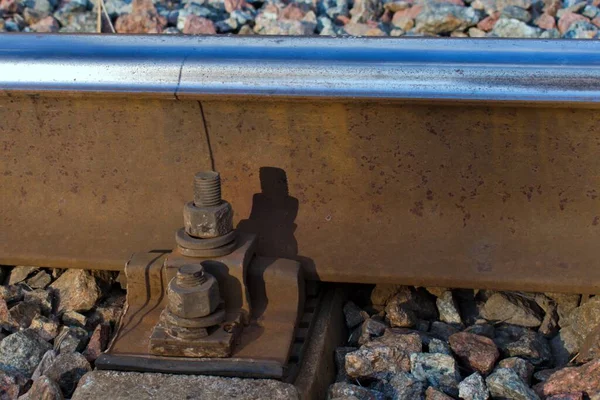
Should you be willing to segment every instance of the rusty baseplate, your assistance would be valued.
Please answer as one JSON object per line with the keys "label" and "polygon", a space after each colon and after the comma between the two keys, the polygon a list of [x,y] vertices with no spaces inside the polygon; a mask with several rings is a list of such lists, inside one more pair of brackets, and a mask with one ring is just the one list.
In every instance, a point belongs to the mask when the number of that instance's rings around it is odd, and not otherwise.
{"label": "rusty baseplate", "polygon": [[300,361],[304,343],[310,332],[312,317],[317,312],[318,296],[312,295],[305,300],[304,283],[300,266],[297,261],[254,256],[255,235],[239,234],[236,249],[229,255],[212,259],[213,267],[206,270],[217,278],[228,314],[237,315],[241,309],[246,323],[230,358],[165,357],[151,354],[149,349],[151,333],[167,303],[165,288],[177,266],[190,262],[190,259],[175,252],[171,253],[152,252],[135,254],[125,268],[128,284],[127,307],[115,337],[106,352],[95,362],[99,369],[147,371],[194,374],[213,374],[227,376],[260,377],[292,380]]}

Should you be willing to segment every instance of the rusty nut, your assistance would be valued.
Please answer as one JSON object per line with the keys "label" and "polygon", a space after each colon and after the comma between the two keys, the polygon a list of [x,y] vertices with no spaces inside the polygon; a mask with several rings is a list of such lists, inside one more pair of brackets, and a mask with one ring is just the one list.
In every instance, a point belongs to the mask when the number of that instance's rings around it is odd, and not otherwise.
{"label": "rusty nut", "polygon": [[219,205],[198,207],[192,202],[187,203],[184,207],[183,215],[185,231],[191,236],[199,238],[213,238],[225,235],[233,230],[233,210],[230,204],[226,201],[221,201]]}
{"label": "rusty nut", "polygon": [[214,276],[204,272],[202,281],[193,285],[182,285],[177,276],[170,281],[168,288],[168,309],[174,314],[182,318],[198,318],[207,316],[213,313],[220,304],[221,300],[218,283]]}

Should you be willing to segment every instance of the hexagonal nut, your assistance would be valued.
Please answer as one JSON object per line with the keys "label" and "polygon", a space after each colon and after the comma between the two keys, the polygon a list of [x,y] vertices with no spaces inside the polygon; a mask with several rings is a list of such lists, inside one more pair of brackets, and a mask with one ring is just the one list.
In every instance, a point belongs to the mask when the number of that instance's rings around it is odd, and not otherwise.
{"label": "hexagonal nut", "polygon": [[182,318],[195,318],[204,317],[214,312],[221,302],[221,300],[218,283],[213,276],[205,272],[204,276],[207,280],[201,284],[191,287],[183,287],[178,285],[174,277],[170,282],[168,288],[168,308],[174,314]]}
{"label": "hexagonal nut", "polygon": [[230,204],[226,201],[222,201],[218,206],[204,207],[196,207],[193,202],[187,203],[184,207],[183,214],[185,232],[192,236],[202,238],[213,238],[225,235],[233,230],[233,210]]}

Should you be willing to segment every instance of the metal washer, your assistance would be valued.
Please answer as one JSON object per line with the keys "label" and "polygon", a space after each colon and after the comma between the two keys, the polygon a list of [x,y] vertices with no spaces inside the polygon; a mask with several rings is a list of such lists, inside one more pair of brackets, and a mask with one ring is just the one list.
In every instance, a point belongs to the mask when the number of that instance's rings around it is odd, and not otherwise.
{"label": "metal washer", "polygon": [[175,238],[177,245],[182,248],[193,250],[201,250],[216,249],[234,241],[236,234],[235,229],[224,235],[213,238],[195,238],[187,233],[184,228],[180,228],[176,233]]}

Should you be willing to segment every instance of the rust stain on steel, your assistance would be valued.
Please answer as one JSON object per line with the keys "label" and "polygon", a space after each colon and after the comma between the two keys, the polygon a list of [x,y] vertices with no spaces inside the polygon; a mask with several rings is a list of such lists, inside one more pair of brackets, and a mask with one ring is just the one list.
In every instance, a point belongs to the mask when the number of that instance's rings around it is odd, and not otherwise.
{"label": "rust stain on steel", "polygon": [[[202,102],[215,163],[224,180],[223,197],[231,201],[239,229],[260,235],[258,254],[299,259],[311,279],[352,282],[396,282],[463,287],[596,292],[600,283],[598,247],[600,236],[600,115],[591,109],[550,107],[533,104],[524,107],[473,105],[454,106],[382,102],[334,103],[248,101]],[[193,193],[188,176],[211,165],[197,101],[166,101],[13,97],[0,100],[1,138],[0,182],[3,196],[0,212],[0,262],[119,269],[132,252],[149,248],[170,248],[174,231],[180,226],[181,204]]]}

